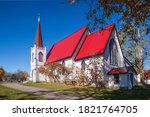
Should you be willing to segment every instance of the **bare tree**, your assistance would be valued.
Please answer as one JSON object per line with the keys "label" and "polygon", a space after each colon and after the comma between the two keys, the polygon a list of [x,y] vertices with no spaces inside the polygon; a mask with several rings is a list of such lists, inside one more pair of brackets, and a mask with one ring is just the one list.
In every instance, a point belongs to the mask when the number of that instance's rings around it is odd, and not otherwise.
{"label": "bare tree", "polygon": [[96,87],[100,87],[103,88],[104,87],[103,82],[102,73],[103,75],[103,60],[98,54],[97,56],[93,56],[91,57],[88,65],[87,64],[87,68],[90,72],[92,80],[90,81],[94,83]]}
{"label": "bare tree", "polygon": [[55,81],[53,82],[60,82],[60,76],[61,78],[63,74],[64,77],[67,77],[71,72],[71,70],[63,65],[57,62],[51,62],[53,63],[49,63],[39,68],[38,69],[39,73],[43,74],[43,75],[47,76],[51,79]]}

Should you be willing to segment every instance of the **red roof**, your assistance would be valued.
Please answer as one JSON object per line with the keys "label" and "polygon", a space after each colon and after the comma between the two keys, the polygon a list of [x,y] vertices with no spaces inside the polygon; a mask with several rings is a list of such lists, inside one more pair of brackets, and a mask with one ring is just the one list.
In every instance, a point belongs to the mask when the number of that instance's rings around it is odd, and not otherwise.
{"label": "red roof", "polygon": [[36,36],[35,43],[37,47],[43,47],[42,40],[42,36],[40,24],[40,21],[38,21],[38,24]]}
{"label": "red roof", "polygon": [[145,79],[150,79],[150,70],[144,70],[144,75]]}
{"label": "red roof", "polygon": [[64,39],[57,43],[53,45],[53,46],[49,53],[48,54],[50,55],[48,55],[46,63],[51,62],[57,61],[65,58],[71,57],[75,50],[82,36],[87,28],[87,26],[84,26],[84,27],[80,29]]}
{"label": "red roof", "polygon": [[129,72],[127,71],[132,67],[122,67],[118,68],[113,68],[107,73],[110,75],[121,74]]}
{"label": "red roof", "polygon": [[99,54],[97,53],[101,54],[104,53],[105,49],[107,44],[112,31],[114,27],[114,24],[112,24],[98,31],[87,36],[82,46],[75,59],[77,60],[80,59],[87,57],[88,57],[94,54]]}

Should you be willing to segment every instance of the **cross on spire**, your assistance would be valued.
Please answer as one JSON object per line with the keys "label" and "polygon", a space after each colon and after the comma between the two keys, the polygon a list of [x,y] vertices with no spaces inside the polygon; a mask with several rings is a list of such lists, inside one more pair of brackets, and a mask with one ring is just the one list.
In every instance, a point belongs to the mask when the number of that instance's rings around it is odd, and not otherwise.
{"label": "cross on spire", "polygon": [[40,14],[38,14],[38,22],[40,22]]}

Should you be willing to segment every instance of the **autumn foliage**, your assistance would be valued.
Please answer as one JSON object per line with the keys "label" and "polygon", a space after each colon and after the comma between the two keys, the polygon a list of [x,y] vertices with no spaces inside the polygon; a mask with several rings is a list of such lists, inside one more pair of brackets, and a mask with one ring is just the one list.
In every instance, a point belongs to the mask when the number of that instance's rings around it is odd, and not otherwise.
{"label": "autumn foliage", "polygon": [[60,77],[61,75],[68,76],[71,72],[71,70],[63,65],[57,62],[52,62],[54,63],[49,63],[44,66],[43,66],[39,68],[38,69],[39,72],[44,75],[47,76],[52,79],[56,82],[59,82],[60,81]]}
{"label": "autumn foliage", "polygon": [[2,81],[2,77],[4,76],[5,72],[6,71],[2,68],[0,68],[0,81]]}
{"label": "autumn foliage", "polygon": [[56,82],[62,82],[62,80],[65,84],[78,85],[90,85],[95,84],[96,87],[104,87],[102,79],[102,63],[101,58],[97,57],[91,57],[88,64],[85,63],[85,65],[84,69],[82,68],[78,68],[74,63],[71,65],[66,67],[66,66],[60,63],[56,62],[49,63],[39,68],[38,69],[39,73],[40,73],[49,78],[53,81]]}

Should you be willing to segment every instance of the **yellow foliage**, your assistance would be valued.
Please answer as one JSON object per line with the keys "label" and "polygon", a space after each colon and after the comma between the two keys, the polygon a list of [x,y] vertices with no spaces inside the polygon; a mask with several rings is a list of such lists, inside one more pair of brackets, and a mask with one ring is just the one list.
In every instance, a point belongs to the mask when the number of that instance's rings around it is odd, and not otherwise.
{"label": "yellow foliage", "polygon": [[4,76],[5,72],[3,68],[0,68],[0,81],[2,81],[2,77]]}
{"label": "yellow foliage", "polygon": [[2,77],[5,73],[4,69],[2,68],[0,68],[0,77]]}

